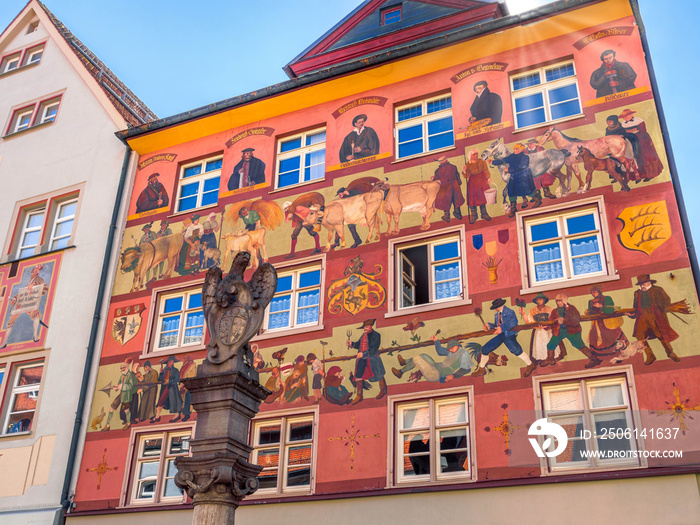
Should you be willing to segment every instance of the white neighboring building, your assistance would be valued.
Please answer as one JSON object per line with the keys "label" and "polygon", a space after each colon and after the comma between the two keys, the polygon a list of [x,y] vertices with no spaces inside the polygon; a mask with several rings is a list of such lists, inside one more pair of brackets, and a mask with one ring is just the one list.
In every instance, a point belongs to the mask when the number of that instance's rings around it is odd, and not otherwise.
{"label": "white neighboring building", "polygon": [[92,370],[92,352],[105,332],[106,308],[100,298],[109,294],[114,267],[105,267],[105,260],[118,261],[111,240],[121,233],[109,224],[124,224],[121,195],[129,192],[135,169],[130,150],[114,135],[116,131],[150,121],[157,117],[39,1],[31,0],[0,36],[0,180],[3,186],[0,198],[0,286],[0,502],[0,523],[60,523],[62,502],[66,506],[74,455],[79,454],[85,426],[92,422],[79,419],[81,386]]}

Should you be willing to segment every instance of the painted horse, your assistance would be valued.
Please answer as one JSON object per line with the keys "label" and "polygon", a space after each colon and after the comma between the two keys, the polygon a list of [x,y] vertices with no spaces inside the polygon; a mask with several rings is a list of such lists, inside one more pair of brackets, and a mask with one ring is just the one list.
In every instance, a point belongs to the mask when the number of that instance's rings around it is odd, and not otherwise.
{"label": "painted horse", "polygon": [[[554,175],[563,189],[563,194],[566,195],[570,192],[570,187],[567,183],[567,179],[561,171],[561,167],[565,164],[566,159],[566,155],[560,151],[555,149],[546,149],[546,150],[530,154],[530,169],[534,179],[547,173]],[[501,137],[493,142],[482,152],[481,156],[482,160],[487,160],[488,158],[501,159],[512,153],[504,143]],[[503,198],[505,203],[507,194],[507,186],[510,176],[505,166],[498,166],[502,180],[507,184],[503,191]]]}
{"label": "painted horse", "polygon": [[[579,165],[581,161],[577,147],[579,145],[589,150],[596,159],[612,159],[618,167],[624,168],[628,179],[636,177],[636,165],[634,157],[627,157],[628,143],[622,136],[616,135],[603,136],[595,139],[585,140],[567,136],[552,125],[543,135],[538,144],[541,146],[551,139],[558,150],[566,150],[569,154],[566,159],[567,166],[573,170],[577,177],[581,180]],[[578,192],[586,192],[589,188],[589,180],[583,187],[579,188]]]}

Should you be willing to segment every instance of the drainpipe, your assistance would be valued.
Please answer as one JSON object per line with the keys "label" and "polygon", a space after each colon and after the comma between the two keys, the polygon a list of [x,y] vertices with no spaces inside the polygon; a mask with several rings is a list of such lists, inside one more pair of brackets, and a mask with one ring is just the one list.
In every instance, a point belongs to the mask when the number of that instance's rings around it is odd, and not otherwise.
{"label": "drainpipe", "polygon": [[678,175],[669,134],[654,71],[649,47],[639,7],[638,0],[629,0],[637,24],[649,74],[652,92],[657,109],[665,149],[669,164],[669,169],[674,189],[675,198],[679,211],[685,241],[691,268],[693,274],[696,294],[700,299],[700,271],[695,247],[693,241]]}
{"label": "drainpipe", "polygon": [[124,156],[120,179],[108,235],[102,269],[93,317],[78,403],[74,424],[61,498],[61,508],[55,521],[56,525],[64,525],[66,517],[66,511],[70,510],[71,501],[70,493],[77,451],[80,441],[80,437],[89,384],[90,377],[100,326],[102,308],[109,275],[110,260],[117,228],[117,224],[127,178],[129,162],[132,151],[127,144]]}

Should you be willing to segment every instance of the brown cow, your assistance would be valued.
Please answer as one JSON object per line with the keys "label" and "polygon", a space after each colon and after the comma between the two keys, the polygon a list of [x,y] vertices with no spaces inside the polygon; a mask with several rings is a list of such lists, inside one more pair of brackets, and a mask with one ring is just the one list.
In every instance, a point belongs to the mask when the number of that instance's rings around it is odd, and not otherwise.
{"label": "brown cow", "polygon": [[584,167],[587,172],[586,179],[585,188],[590,189],[592,182],[593,175],[595,171],[606,171],[613,179],[619,183],[624,191],[631,191],[626,180],[626,176],[616,170],[620,169],[617,160],[609,157],[602,159],[596,158],[589,149],[577,144],[576,161],[583,161]]}
{"label": "brown cow", "polygon": [[[344,225],[349,224],[355,225],[366,223],[369,229],[368,237],[365,242],[369,243],[374,231],[377,239],[379,234],[377,223],[378,212],[383,200],[384,192],[389,186],[378,183],[367,193],[334,200],[326,204],[321,223],[328,231],[327,244],[324,251],[330,251],[334,232],[340,237],[341,247],[346,247]],[[320,207],[314,206],[305,220],[305,224],[315,224]]]}
{"label": "brown cow", "polygon": [[120,267],[122,272],[134,271],[134,278],[131,290],[133,292],[146,285],[145,278],[148,271],[156,268],[162,261],[167,261],[168,265],[165,274],[165,278],[169,278],[178,263],[180,252],[184,242],[184,238],[182,233],[177,233],[167,236],[158,238],[135,247],[127,248],[121,255],[121,263]]}
{"label": "brown cow", "polygon": [[[422,230],[426,230],[430,228],[430,219],[434,211],[436,197],[440,187],[440,181],[423,181],[400,185],[391,185],[384,205],[384,209],[388,223],[388,234],[399,233],[399,220],[402,212],[419,212],[423,218],[423,222],[420,228]],[[392,225],[392,218],[395,223]]]}

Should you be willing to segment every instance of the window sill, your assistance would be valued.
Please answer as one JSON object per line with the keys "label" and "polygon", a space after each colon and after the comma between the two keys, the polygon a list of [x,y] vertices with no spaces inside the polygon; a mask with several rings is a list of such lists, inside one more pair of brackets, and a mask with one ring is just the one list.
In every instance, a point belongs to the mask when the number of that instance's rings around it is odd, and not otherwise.
{"label": "window sill", "polygon": [[429,303],[387,312],[384,317],[389,318],[404,316],[413,316],[420,313],[442,309],[462,306],[466,306],[472,304],[471,299],[459,299],[461,300],[448,301],[437,303]]}
{"label": "window sill", "polygon": [[206,345],[202,344],[185,347],[179,347],[168,349],[146,352],[142,353],[139,357],[139,359],[152,359],[163,358],[172,355],[177,355],[196,352],[206,349]]}
{"label": "window sill", "polygon": [[208,205],[203,207],[190,209],[185,211],[181,211],[175,212],[167,216],[168,219],[187,215],[198,214],[205,210],[212,209],[218,207],[219,203],[217,203]]}
{"label": "window sill", "polygon": [[549,471],[545,468],[542,473],[543,476],[577,475],[580,474],[598,473],[618,471],[633,470],[648,468],[644,465],[636,464],[635,465],[629,464],[626,465],[620,464],[618,465],[611,465],[606,467],[586,468],[568,468],[559,470]]}
{"label": "window sill", "polygon": [[40,63],[40,61],[31,64],[27,64],[14,69],[0,74],[0,79],[10,76],[21,71],[25,71],[34,67],[38,66]]}
{"label": "window sill", "polygon": [[595,276],[578,279],[571,279],[555,283],[537,285],[519,290],[521,294],[526,294],[556,290],[570,288],[576,286],[582,286],[600,283],[616,281],[620,279],[619,274],[611,275]]}
{"label": "window sill", "polygon": [[266,493],[262,493],[259,491],[257,491],[253,494],[246,497],[246,500],[259,500],[295,497],[304,496],[309,496],[314,494],[311,490],[301,490],[297,491],[278,493],[270,492]]}
{"label": "window sill", "polygon": [[55,123],[55,119],[54,121],[50,121],[42,123],[36,124],[25,129],[18,131],[9,133],[3,136],[2,139],[6,140],[14,138],[40,128],[46,127]]}
{"label": "window sill", "polygon": [[431,480],[422,480],[398,482],[387,486],[387,488],[420,487],[425,487],[439,485],[443,486],[446,485],[462,484],[467,483],[472,483],[477,481],[474,476],[470,474],[469,476],[456,477],[448,480],[447,479],[430,481]]}
{"label": "window sill", "polygon": [[316,325],[305,327],[293,328],[286,330],[281,330],[273,332],[270,331],[266,331],[261,334],[257,335],[250,340],[254,342],[277,338],[278,337],[285,337],[317,331],[325,329],[323,324]]}
{"label": "window sill", "polygon": [[545,127],[555,126],[558,124],[586,117],[584,113],[580,113],[568,117],[557,120],[540,123],[521,128],[514,128],[511,133],[515,134]]}
{"label": "window sill", "polygon": [[269,194],[277,193],[309,185],[320,182],[324,182],[326,180],[325,176],[320,178],[302,182],[280,188],[274,188],[267,193]]}
{"label": "window sill", "polygon": [[30,431],[10,433],[0,435],[0,440],[7,440],[20,439],[24,439],[33,435],[33,431],[31,429]]}
{"label": "window sill", "polygon": [[395,164],[410,160],[422,158],[437,154],[446,152],[456,150],[456,145],[434,150],[427,152],[397,159],[391,162],[391,164]]}
{"label": "window sill", "polygon": [[158,508],[178,506],[188,503],[183,499],[182,501],[176,501],[160,502],[156,503],[152,502],[134,503],[128,503],[124,505],[116,507],[118,509],[141,509]]}
{"label": "window sill", "polygon": [[43,251],[37,254],[21,258],[16,258],[8,259],[4,261],[0,264],[9,264],[17,262],[27,261],[34,258],[45,256],[51,254],[73,249],[77,247],[72,244],[63,248],[47,251]]}

